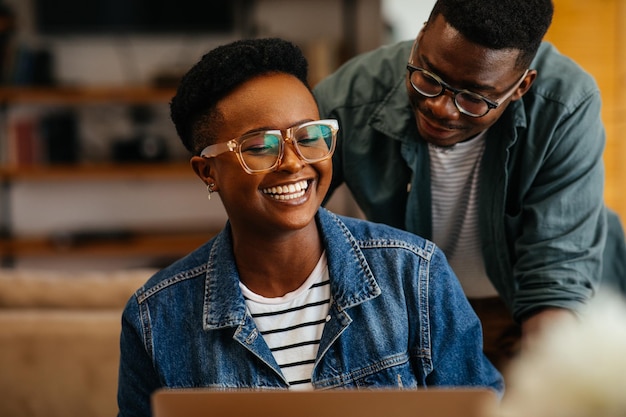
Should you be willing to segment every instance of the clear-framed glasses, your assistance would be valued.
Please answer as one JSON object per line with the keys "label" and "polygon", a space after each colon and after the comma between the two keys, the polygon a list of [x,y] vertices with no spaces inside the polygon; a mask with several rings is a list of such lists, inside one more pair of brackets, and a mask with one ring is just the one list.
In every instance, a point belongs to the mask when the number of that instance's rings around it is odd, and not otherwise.
{"label": "clear-framed glasses", "polygon": [[522,82],[526,76],[529,70],[527,69],[518,81],[501,97],[496,101],[491,100],[479,94],[463,89],[456,89],[445,82],[438,76],[422,68],[407,64],[407,69],[409,72],[409,79],[412,86],[415,91],[423,96],[430,98],[438,97],[443,94],[448,90],[452,92],[454,104],[460,112],[472,117],[481,117],[487,114],[490,110],[498,107],[501,103],[512,95]]}
{"label": "clear-framed glasses", "polygon": [[207,146],[201,151],[200,156],[207,158],[212,158],[227,152],[235,152],[242,167],[248,174],[257,174],[276,170],[282,161],[284,154],[285,143],[290,142],[300,159],[308,163],[316,163],[327,159],[331,157],[335,149],[337,133],[339,129],[337,120],[331,119],[313,121],[294,126],[284,130],[267,130],[252,132],[231,140]]}

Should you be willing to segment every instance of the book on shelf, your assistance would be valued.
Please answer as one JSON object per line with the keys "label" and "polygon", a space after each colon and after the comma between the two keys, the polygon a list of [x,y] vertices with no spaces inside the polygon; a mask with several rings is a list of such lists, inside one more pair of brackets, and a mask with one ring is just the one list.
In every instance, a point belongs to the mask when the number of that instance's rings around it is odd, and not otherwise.
{"label": "book on shelf", "polygon": [[38,164],[42,162],[42,157],[41,141],[38,134],[38,119],[31,115],[20,115],[9,120],[7,128],[7,159],[6,164],[10,166],[22,166]]}
{"label": "book on shelf", "polygon": [[69,164],[77,162],[78,148],[77,128],[74,114],[66,112],[17,112],[9,114],[6,120],[6,127],[2,132],[6,132],[5,155],[1,163],[10,166],[28,166],[42,164],[53,164],[60,163]]}

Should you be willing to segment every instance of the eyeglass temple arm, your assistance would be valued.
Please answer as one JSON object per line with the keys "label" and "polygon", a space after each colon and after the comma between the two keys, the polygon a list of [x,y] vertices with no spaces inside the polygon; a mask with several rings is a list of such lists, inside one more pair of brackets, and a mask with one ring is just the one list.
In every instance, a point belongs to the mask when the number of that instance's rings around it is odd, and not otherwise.
{"label": "eyeglass temple arm", "polygon": [[236,150],[236,145],[235,141],[231,140],[231,141],[214,144],[207,147],[202,151],[200,155],[201,157],[210,158],[215,157],[226,152]]}

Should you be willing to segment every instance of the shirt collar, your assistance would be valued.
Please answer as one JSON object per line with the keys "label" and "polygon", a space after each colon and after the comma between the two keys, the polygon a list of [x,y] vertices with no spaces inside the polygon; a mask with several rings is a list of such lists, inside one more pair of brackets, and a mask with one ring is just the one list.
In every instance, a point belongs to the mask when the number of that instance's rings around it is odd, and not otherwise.
{"label": "shirt collar", "polygon": [[[339,217],[321,207],[316,216],[328,258],[328,265],[332,298],[338,310],[341,311],[380,295],[380,289],[363,253],[360,248],[356,239]],[[207,330],[239,326],[245,322],[246,314],[245,301],[239,286],[239,278],[232,250],[232,239],[230,226],[227,222],[226,227],[217,235],[210,250],[205,281],[205,291],[203,311],[203,328]]]}

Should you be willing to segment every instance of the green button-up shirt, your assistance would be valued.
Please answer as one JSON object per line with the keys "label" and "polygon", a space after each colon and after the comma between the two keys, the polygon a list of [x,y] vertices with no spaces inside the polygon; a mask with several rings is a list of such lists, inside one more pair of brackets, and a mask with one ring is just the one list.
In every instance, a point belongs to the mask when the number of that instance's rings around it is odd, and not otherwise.
{"label": "green button-up shirt", "polygon": [[[601,102],[599,90],[592,77],[548,43],[543,43],[531,67],[538,70],[538,76],[530,90],[519,100],[511,103],[499,120],[488,130],[480,174],[479,219],[483,258],[488,276],[517,319],[545,307],[560,307],[576,310],[592,295],[601,275],[602,253],[607,235],[606,212],[603,200],[604,171],[602,159],[606,135],[600,116]],[[354,58],[314,88],[322,118],[336,118],[341,123],[338,144],[334,157],[333,189],[345,182],[368,219],[392,225],[431,239],[431,200],[429,156],[426,142],[420,138],[405,86],[406,68],[412,40],[381,48]]]}

